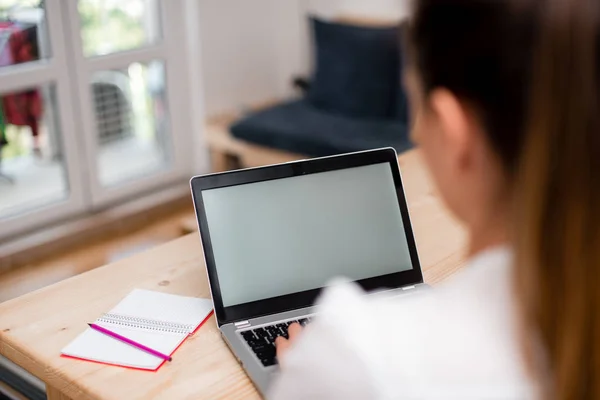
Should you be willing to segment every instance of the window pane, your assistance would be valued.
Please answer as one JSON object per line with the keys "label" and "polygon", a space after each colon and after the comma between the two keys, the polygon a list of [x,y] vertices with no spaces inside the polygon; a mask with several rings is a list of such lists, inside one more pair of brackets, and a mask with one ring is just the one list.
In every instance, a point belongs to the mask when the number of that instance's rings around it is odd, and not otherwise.
{"label": "window pane", "polygon": [[69,192],[67,179],[64,167],[60,133],[57,122],[58,118],[54,85],[45,86],[9,93],[1,93],[0,122],[0,219],[8,217],[65,199]]}
{"label": "window pane", "polygon": [[160,38],[160,25],[158,0],[79,0],[78,7],[81,20],[81,33],[84,55],[89,56],[105,55],[116,52],[134,49],[154,43]]}
{"label": "window pane", "polygon": [[147,64],[134,63],[121,70],[98,71],[93,75],[92,92],[97,130],[97,140],[99,145],[98,164],[100,182],[105,186],[113,185],[121,182],[150,174],[168,167],[170,163],[171,143],[168,133],[168,117],[166,102],[164,62],[154,61]]}
{"label": "window pane", "polygon": [[45,12],[42,0],[0,0],[0,68],[6,68],[15,65],[50,58],[50,44],[45,17]]}

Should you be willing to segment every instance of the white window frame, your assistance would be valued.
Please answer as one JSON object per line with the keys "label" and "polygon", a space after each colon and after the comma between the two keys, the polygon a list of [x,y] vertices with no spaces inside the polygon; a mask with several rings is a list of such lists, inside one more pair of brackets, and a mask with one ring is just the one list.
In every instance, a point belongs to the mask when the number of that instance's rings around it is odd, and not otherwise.
{"label": "white window frame", "polygon": [[[86,156],[86,168],[88,172],[89,202],[95,210],[128,198],[133,198],[142,193],[162,188],[178,181],[182,182],[189,177],[192,167],[193,145],[193,126],[188,83],[189,76],[187,46],[188,40],[185,21],[186,11],[184,0],[156,0],[161,10],[161,19],[162,37],[159,41],[137,49],[91,57],[84,56],[80,30],[80,20],[76,1],[68,1],[65,10],[70,26],[74,27],[74,33],[69,35],[73,59],[72,63],[74,74],[73,97],[79,99],[77,107]],[[159,171],[109,187],[104,187],[100,181],[97,161],[98,147],[92,94],[89,86],[94,72],[126,67],[135,62],[143,63],[161,59],[165,64],[167,104],[169,127],[168,134],[171,140],[171,164],[168,170]]]}
{"label": "white window frame", "polygon": [[[194,19],[198,11],[196,0],[146,0],[160,4],[162,39],[156,43],[134,50],[87,58],[83,54],[77,0],[45,0],[45,15],[51,53],[50,58],[12,67],[0,68],[0,94],[54,83],[56,95],[57,127],[60,135],[62,162],[68,182],[69,191],[65,200],[25,210],[19,214],[0,219],[0,243],[41,227],[107,207],[113,204],[179,183],[184,184],[191,175],[208,171],[207,151],[203,137],[203,110],[201,89],[198,30]],[[123,68],[134,62],[144,63],[153,60],[163,60],[165,64],[167,107],[169,115],[169,135],[172,141],[171,168],[113,187],[105,188],[100,183],[97,164],[98,145],[90,84],[92,75],[98,71]]]}

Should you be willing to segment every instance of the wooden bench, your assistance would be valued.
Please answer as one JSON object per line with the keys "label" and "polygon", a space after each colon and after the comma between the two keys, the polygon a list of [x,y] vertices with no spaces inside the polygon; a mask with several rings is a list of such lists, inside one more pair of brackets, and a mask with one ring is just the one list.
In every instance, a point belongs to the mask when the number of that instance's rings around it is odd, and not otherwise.
{"label": "wooden bench", "polygon": [[210,152],[212,172],[220,172],[240,168],[247,168],[279,163],[307,158],[307,156],[274,149],[250,143],[236,138],[231,135],[229,131],[230,124],[240,117],[231,114],[213,118],[208,121],[205,127],[205,137]]}

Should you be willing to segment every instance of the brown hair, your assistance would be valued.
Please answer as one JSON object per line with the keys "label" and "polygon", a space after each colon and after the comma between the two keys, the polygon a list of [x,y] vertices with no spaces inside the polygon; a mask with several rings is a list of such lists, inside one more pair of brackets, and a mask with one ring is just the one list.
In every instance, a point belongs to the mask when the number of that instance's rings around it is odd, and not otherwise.
{"label": "brown hair", "polygon": [[474,107],[485,127],[490,145],[500,157],[514,193],[515,289],[524,333],[522,338],[524,359],[540,387],[544,398],[600,398],[600,37],[600,0],[416,0],[414,16],[409,30],[410,62],[416,67],[426,92],[443,86]]}

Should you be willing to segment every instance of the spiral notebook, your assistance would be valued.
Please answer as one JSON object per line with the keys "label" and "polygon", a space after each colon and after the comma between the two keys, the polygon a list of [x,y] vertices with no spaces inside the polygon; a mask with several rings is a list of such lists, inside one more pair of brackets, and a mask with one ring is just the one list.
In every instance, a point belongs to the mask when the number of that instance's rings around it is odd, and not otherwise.
{"label": "spiral notebook", "polygon": [[[93,322],[109,330],[164,354],[172,354],[186,338],[194,332],[212,313],[212,300],[187,297],[139,289],[135,289],[114,308]],[[92,329],[88,328],[62,350],[61,355],[92,361],[127,367],[148,370],[156,370],[163,364],[164,360]]]}

